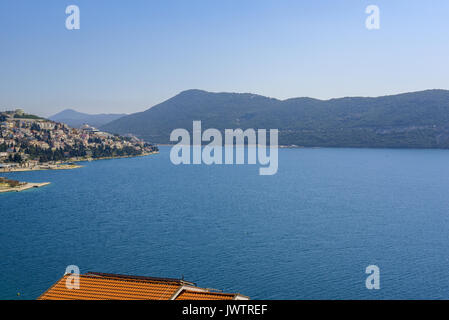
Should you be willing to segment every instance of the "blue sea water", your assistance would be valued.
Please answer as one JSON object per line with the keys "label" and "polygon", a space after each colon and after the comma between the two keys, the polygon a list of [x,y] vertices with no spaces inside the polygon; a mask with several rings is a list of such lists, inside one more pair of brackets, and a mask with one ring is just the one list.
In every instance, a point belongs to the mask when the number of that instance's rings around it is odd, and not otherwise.
{"label": "blue sea water", "polygon": [[[51,182],[50,186],[18,193],[0,194],[0,299],[34,299],[61,277],[68,265],[78,265],[82,273],[90,271],[178,278],[183,277],[201,286],[241,293],[257,299],[448,299],[449,293],[449,151],[441,150],[321,149],[280,149],[279,154],[279,170],[275,176],[259,176],[258,165],[225,166],[189,165],[174,166],[169,159],[169,147],[162,147],[160,154],[147,157],[94,161],[77,170],[28,172],[1,174],[14,179],[35,182]],[[367,290],[365,286],[365,267],[373,264],[380,267],[380,290]]]}

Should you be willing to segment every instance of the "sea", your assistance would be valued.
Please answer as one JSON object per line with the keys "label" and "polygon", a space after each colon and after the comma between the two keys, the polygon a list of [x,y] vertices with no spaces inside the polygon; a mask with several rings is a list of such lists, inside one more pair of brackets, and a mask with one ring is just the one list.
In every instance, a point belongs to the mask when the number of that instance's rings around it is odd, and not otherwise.
{"label": "sea", "polygon": [[[17,193],[0,194],[0,299],[36,299],[65,273],[67,266],[76,265],[81,273],[98,272],[161,277],[183,278],[200,286],[248,296],[252,299],[449,299],[449,150],[304,148],[279,150],[278,173],[270,176],[259,175],[259,165],[174,165],[170,160],[170,147],[160,147],[160,153],[144,157],[83,162],[81,169],[6,173],[0,175],[26,182],[52,182],[49,186]],[[367,267],[375,265],[379,271],[379,289],[367,289]]]}

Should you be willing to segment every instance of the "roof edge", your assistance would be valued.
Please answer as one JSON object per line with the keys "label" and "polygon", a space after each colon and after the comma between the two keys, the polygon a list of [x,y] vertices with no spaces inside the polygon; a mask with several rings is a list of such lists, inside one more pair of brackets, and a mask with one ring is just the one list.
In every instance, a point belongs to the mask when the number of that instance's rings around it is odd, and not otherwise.
{"label": "roof edge", "polygon": [[102,273],[98,272],[90,272],[90,271],[86,273],[85,272],[84,276],[96,276],[106,278],[111,278],[129,280],[136,280],[151,281],[175,283],[182,285],[190,285],[195,286],[196,284],[192,282],[186,281],[182,279],[154,277],[142,276],[127,275],[121,274]]}

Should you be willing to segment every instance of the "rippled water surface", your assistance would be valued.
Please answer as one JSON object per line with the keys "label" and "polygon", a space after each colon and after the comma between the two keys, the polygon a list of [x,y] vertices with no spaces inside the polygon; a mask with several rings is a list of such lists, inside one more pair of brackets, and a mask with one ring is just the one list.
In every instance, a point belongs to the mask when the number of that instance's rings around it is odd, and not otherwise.
{"label": "rippled water surface", "polygon": [[[2,174],[14,179],[33,182],[51,182],[51,186],[19,193],[0,194],[0,299],[35,299],[64,273],[66,265],[77,264],[83,272],[91,271],[179,278],[183,276],[201,286],[242,293],[254,299],[308,299],[449,298],[449,151],[437,150],[303,149],[280,149],[279,154],[279,172],[273,176],[259,176],[256,165],[230,166],[208,166],[204,165],[174,166],[169,159],[169,148],[162,146],[160,154],[141,158],[108,160],[85,163],[83,169],[63,171],[46,171]],[[372,264],[379,265],[381,273],[381,289],[373,292],[365,288],[365,268]]]}

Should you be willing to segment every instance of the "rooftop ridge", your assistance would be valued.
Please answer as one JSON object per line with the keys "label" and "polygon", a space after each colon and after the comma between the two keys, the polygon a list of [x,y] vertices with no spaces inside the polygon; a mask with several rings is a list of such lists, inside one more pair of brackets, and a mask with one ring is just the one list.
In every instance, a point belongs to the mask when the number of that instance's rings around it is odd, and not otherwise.
{"label": "rooftop ridge", "polygon": [[226,293],[220,292],[208,291],[208,289],[205,289],[205,291],[199,291],[188,289],[183,289],[181,293],[184,292],[186,292],[194,294],[205,294],[209,295],[224,296],[231,296],[233,297],[237,294],[233,293]]}
{"label": "rooftop ridge", "polygon": [[182,279],[170,278],[157,277],[141,276],[130,275],[118,274],[107,273],[93,272],[88,272],[85,274],[81,276],[83,276],[98,277],[112,279],[135,281],[152,282],[162,282],[179,284],[181,285],[186,284],[195,286],[196,284],[192,282],[186,281]]}

